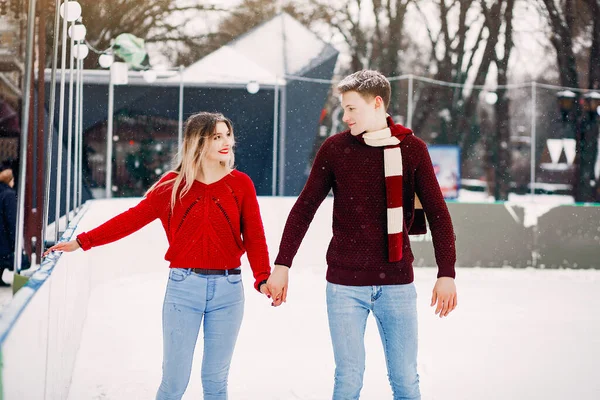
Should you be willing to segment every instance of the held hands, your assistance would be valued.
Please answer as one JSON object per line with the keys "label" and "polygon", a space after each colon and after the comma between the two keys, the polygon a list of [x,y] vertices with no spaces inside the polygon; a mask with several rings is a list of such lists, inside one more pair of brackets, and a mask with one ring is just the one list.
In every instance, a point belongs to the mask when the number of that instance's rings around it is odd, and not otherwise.
{"label": "held hands", "polygon": [[288,285],[288,281],[289,267],[282,265],[275,265],[274,269],[271,274],[266,284],[261,287],[261,291],[266,286],[273,300],[272,306],[276,307],[280,306],[284,302],[286,302],[287,297]]}
{"label": "held hands", "polygon": [[433,289],[431,304],[432,308],[437,303],[435,314],[439,314],[440,319],[441,318],[446,316],[457,307],[457,294],[454,279],[449,277],[439,277]]}
{"label": "held hands", "polygon": [[76,240],[71,240],[73,241],[59,243],[51,247],[43,253],[42,257],[46,257],[50,252],[56,251],[71,252],[76,250],[80,248],[80,247]]}
{"label": "held hands", "polygon": [[266,283],[265,283],[260,286],[260,292],[265,295],[269,298],[271,298],[271,295],[268,288]]}

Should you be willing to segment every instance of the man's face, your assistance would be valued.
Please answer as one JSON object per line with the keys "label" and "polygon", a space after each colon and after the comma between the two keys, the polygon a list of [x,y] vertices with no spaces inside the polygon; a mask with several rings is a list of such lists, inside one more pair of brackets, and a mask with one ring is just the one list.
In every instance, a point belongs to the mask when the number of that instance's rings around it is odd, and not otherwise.
{"label": "man's face", "polygon": [[0,172],[0,182],[7,184],[9,184],[14,178],[12,169],[8,168],[9,169],[5,169]]}
{"label": "man's face", "polygon": [[348,126],[352,135],[358,135],[366,131],[370,131],[375,124],[374,123],[380,113],[383,102],[379,96],[365,99],[357,91],[350,91],[342,94],[341,99],[342,106],[344,111],[343,120]]}

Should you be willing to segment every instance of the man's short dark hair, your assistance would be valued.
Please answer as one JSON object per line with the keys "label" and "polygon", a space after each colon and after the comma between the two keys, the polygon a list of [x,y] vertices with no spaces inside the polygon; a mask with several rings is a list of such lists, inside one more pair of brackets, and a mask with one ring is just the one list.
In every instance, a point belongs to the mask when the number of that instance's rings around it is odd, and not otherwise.
{"label": "man's short dark hair", "polygon": [[342,94],[351,91],[355,91],[360,94],[363,98],[380,96],[383,100],[386,111],[390,103],[391,91],[391,85],[385,76],[378,71],[372,70],[361,70],[346,77],[340,81],[337,87],[341,95]]}
{"label": "man's short dark hair", "polygon": [[0,162],[0,172],[1,172],[8,169],[14,170],[14,168],[15,160],[8,159]]}

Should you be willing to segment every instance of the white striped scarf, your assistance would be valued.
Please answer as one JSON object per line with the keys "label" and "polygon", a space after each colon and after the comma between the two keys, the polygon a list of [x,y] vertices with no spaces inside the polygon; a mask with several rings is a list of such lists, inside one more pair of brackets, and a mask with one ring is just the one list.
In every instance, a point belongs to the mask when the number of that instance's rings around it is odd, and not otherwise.
{"label": "white striped scarf", "polygon": [[402,260],[403,236],[403,227],[404,223],[403,214],[403,190],[402,192],[403,174],[402,155],[400,147],[401,141],[407,136],[413,133],[411,130],[400,125],[394,124],[390,116],[387,116],[388,127],[382,130],[363,133],[358,137],[366,144],[373,147],[384,147],[384,167],[386,190],[387,218],[388,249],[389,261],[394,262]]}

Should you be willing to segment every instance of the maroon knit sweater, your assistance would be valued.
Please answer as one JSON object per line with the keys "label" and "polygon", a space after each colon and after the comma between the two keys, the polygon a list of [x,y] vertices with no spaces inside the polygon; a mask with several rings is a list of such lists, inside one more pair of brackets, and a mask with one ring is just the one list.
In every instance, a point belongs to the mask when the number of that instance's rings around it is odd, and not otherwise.
{"label": "maroon knit sweater", "polygon": [[422,203],[432,235],[438,269],[438,277],[455,277],[455,237],[450,216],[434,172],[425,142],[413,135],[407,136],[401,143],[403,170],[403,258],[397,262],[388,262],[386,196],[383,153],[383,147],[371,147],[362,143],[347,130],[328,138],[323,144],[317,154],[309,177],[287,220],[275,263],[290,267],[316,211],[331,189],[334,195],[333,216],[333,235],[327,253],[327,280],[332,283],[353,286],[401,284],[411,283],[414,278],[412,264],[414,257],[411,250],[408,232],[414,219],[414,197],[416,192]]}

